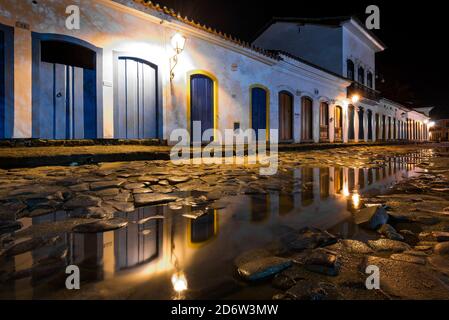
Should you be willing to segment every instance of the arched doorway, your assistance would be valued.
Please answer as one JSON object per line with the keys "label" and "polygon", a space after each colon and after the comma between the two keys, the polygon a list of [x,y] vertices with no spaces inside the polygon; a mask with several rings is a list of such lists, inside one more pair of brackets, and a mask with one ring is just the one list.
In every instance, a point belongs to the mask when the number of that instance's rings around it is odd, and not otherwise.
{"label": "arched doorway", "polygon": [[293,103],[294,99],[292,94],[286,91],[281,91],[279,94],[279,141],[289,141],[293,140]]}
{"label": "arched doorway", "polygon": [[355,109],[353,105],[349,105],[348,108],[348,118],[349,122],[348,129],[348,140],[354,140],[355,138],[355,126],[354,121],[355,113]]}
{"label": "arched doorway", "polygon": [[257,140],[259,137],[259,130],[265,130],[269,127],[268,123],[269,109],[269,95],[268,90],[264,87],[256,85],[250,88],[251,103],[250,104],[251,109],[250,112],[250,117],[251,123],[250,127],[255,131]]}
{"label": "arched doorway", "polygon": [[334,131],[334,140],[337,142],[342,142],[343,140],[343,134],[342,136],[343,128],[343,110],[341,106],[336,106],[335,109],[335,117],[334,122],[335,126]]}
{"label": "arched doorway", "polygon": [[[204,131],[216,128],[215,127],[216,95],[217,94],[216,81],[212,76],[202,73],[194,73],[189,77],[190,91],[190,116],[191,140],[194,142],[209,142],[213,140],[214,136],[203,137]],[[201,129],[197,133],[193,124],[197,124],[200,123]]]}
{"label": "arched doorway", "polygon": [[115,62],[116,69],[115,72],[114,121],[114,137],[120,139],[143,139],[158,138],[158,125],[159,121],[158,102],[158,67],[150,62],[134,57],[127,55],[116,55]]}
{"label": "arched doorway", "polygon": [[33,137],[47,139],[90,139],[97,138],[102,135],[101,68],[101,50],[83,41],[66,36],[33,34]]}
{"label": "arched doorway", "polygon": [[313,140],[313,101],[311,98],[307,97],[303,97],[302,100],[302,123],[301,138],[302,142],[312,142]]}
{"label": "arched doorway", "polygon": [[372,126],[373,114],[371,110],[369,110],[367,111],[368,129],[368,140],[371,141],[373,140],[373,128]]}
{"label": "arched doorway", "polygon": [[321,102],[320,105],[320,141],[324,142],[329,141],[329,106],[327,102]]}

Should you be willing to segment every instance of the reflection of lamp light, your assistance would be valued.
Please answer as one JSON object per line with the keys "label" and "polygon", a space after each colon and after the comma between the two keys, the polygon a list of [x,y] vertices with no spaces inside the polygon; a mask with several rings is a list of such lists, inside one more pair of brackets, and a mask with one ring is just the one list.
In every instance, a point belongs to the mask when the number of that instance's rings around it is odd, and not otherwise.
{"label": "reflection of lamp light", "polygon": [[186,41],[186,38],[181,35],[182,34],[176,33],[171,39],[171,45],[174,51],[175,51],[175,55],[170,59],[171,65],[170,76],[170,80],[173,80],[175,75],[174,74],[174,69],[176,66],[178,62],[178,55],[184,50]]}
{"label": "reflection of lamp light", "polygon": [[360,195],[358,193],[354,193],[352,196],[353,207],[356,209],[358,209],[360,204]]}
{"label": "reflection of lamp light", "polygon": [[360,96],[356,94],[354,95],[353,95],[351,99],[352,103],[356,103],[359,102],[360,98]]}
{"label": "reflection of lamp light", "polygon": [[342,189],[343,196],[348,197],[350,194],[349,190],[347,186],[344,186],[343,191]]}
{"label": "reflection of lamp light", "polygon": [[187,280],[184,274],[185,273],[179,272],[172,275],[171,281],[174,289],[177,293],[181,293],[186,290],[187,290]]}

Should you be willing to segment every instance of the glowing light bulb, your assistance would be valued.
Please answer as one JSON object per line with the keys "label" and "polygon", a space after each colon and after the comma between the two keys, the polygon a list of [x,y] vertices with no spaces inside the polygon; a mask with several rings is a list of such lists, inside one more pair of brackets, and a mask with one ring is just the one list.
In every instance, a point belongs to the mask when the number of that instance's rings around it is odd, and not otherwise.
{"label": "glowing light bulb", "polygon": [[356,103],[359,102],[360,98],[360,96],[356,94],[354,96],[353,94],[351,101],[352,99],[352,103]]}

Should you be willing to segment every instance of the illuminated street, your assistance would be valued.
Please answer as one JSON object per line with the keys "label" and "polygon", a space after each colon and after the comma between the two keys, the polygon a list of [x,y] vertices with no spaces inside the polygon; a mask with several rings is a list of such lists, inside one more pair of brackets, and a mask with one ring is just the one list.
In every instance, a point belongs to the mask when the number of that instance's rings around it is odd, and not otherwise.
{"label": "illuminated street", "polygon": [[[218,165],[177,166],[168,161],[150,161],[0,170],[0,185],[0,298],[71,298],[206,299],[210,298],[261,299],[386,299],[394,298],[449,299],[448,283],[449,265],[447,261],[449,232],[448,145],[419,145],[358,147],[280,154],[280,168],[275,176],[260,176],[257,166]],[[78,265],[81,270],[82,291],[65,291],[65,265]],[[380,268],[382,290],[366,290],[366,265],[376,265]]]}

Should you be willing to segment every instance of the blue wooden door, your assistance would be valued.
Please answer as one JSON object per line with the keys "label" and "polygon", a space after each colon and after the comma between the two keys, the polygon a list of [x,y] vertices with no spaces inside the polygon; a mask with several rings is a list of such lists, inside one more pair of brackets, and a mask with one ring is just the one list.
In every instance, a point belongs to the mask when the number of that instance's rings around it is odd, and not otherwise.
{"label": "blue wooden door", "polygon": [[157,67],[143,60],[130,57],[119,57],[117,68],[117,81],[115,111],[115,137],[122,139],[144,139],[157,138],[158,134],[158,123],[157,104],[158,100],[157,91]]}
{"label": "blue wooden door", "polygon": [[5,138],[5,116],[6,102],[5,81],[5,43],[4,45],[5,39],[4,32],[0,29],[0,139]]}
{"label": "blue wooden door", "polygon": [[[191,82],[191,111],[191,124],[190,128],[193,128],[193,122],[197,121],[201,123],[201,138],[206,130],[214,128],[214,81],[205,75],[193,75],[190,80]],[[197,142],[205,139],[194,137],[193,131],[191,132],[191,140]],[[206,138],[204,142],[209,142]]]}
{"label": "blue wooden door", "polygon": [[267,92],[262,88],[255,87],[257,88],[252,88],[251,97],[251,106],[252,110],[251,115],[252,127],[256,132],[256,136],[258,139],[258,130],[265,130],[267,125]]}
{"label": "blue wooden door", "polygon": [[[51,45],[52,56],[44,55],[39,67],[39,102],[37,118],[32,121],[38,123],[38,134],[37,138],[50,139],[80,139],[97,138],[96,93],[96,70],[91,68],[86,68],[80,67],[75,64],[63,64],[64,58],[59,59],[57,47]],[[75,57],[77,52],[72,52]]]}

